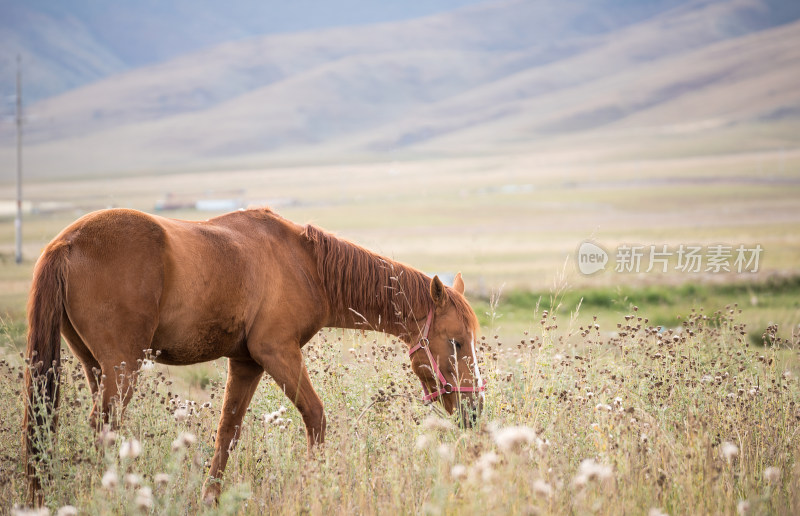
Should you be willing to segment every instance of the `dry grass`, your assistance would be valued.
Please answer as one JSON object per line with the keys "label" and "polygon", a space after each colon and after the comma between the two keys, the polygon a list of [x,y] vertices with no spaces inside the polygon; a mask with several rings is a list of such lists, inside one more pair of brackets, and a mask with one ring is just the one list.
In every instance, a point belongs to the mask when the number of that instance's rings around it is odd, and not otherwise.
{"label": "dry grass", "polygon": [[[65,362],[59,438],[46,500],[51,510],[69,504],[88,514],[183,513],[268,514],[420,513],[433,514],[642,514],[655,509],[670,514],[795,514],[800,510],[800,386],[798,382],[798,339],[768,348],[751,348],[733,309],[708,315],[689,313],[680,331],[658,331],[637,310],[620,319],[572,329],[547,312],[536,314],[537,330],[506,341],[489,330],[479,346],[483,369],[490,382],[481,427],[467,432],[440,421],[416,400],[417,383],[408,370],[405,349],[386,336],[324,330],[304,349],[312,379],[327,407],[330,434],[326,445],[311,457],[306,457],[302,421],[291,406],[276,424],[263,419],[288,402],[271,382],[264,381],[254,399],[226,474],[223,497],[218,508],[202,508],[199,493],[220,407],[224,369],[213,370],[203,395],[209,402],[187,400],[160,367],[142,372],[136,395],[113,442],[97,447],[86,421],[91,402],[77,363],[69,354]],[[0,500],[4,511],[24,499],[19,427],[21,408],[19,359],[0,363],[0,397],[13,401],[0,407]],[[141,455],[130,454],[132,438],[141,442]]]}

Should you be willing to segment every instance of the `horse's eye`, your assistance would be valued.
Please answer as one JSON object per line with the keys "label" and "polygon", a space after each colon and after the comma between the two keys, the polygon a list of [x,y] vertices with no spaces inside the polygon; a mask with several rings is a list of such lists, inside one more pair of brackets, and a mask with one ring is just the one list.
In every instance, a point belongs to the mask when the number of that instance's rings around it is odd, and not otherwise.
{"label": "horse's eye", "polygon": [[456,347],[457,349],[461,349],[462,346],[461,343],[460,343],[454,339],[450,339],[450,343]]}

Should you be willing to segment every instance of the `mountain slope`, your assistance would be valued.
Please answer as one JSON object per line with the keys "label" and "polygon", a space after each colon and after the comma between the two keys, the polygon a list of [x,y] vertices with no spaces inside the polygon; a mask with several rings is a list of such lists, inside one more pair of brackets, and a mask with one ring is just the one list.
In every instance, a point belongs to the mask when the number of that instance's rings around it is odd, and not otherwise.
{"label": "mountain slope", "polygon": [[[800,68],[800,3],[779,0],[689,1],[580,0],[563,5],[540,1],[512,0],[482,4],[416,20],[243,39],[117,75],[29,106],[34,115],[26,130],[32,173],[46,175],[262,162],[270,157],[293,160],[374,156],[500,151],[525,148],[529,142],[590,131],[659,130],[672,126],[712,129],[737,124],[797,121],[800,101],[792,80]],[[7,126],[0,136],[10,146],[14,135]]]}

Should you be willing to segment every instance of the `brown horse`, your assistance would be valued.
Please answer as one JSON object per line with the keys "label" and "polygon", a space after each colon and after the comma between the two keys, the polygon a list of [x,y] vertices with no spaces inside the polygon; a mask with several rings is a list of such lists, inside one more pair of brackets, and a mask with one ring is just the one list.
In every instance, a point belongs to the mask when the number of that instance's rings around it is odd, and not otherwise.
{"label": "brown horse", "polygon": [[[37,471],[38,459],[48,443],[41,437],[43,424],[55,427],[61,334],[81,362],[95,401],[90,420],[96,429],[108,420],[115,399],[124,407],[131,397],[138,363],[150,349],[162,364],[184,365],[228,357],[228,376],[212,462],[203,490],[204,501],[216,500],[231,444],[263,372],[267,372],[299,410],[305,424],[309,449],[324,440],[326,423],[321,401],[311,384],[300,349],[323,327],[370,329],[398,336],[412,349],[411,364],[429,399],[439,397],[448,413],[458,409],[462,421],[469,426],[481,410],[483,389],[475,358],[475,339],[480,325],[463,295],[464,285],[459,273],[452,289],[412,268],[380,256],[311,225],[299,226],[265,208],[230,213],[204,222],[168,219],[122,208],[89,213],[61,232],[46,248],[36,264],[28,308],[29,329],[27,347],[29,365],[26,376],[27,407],[23,427],[31,500],[42,501]],[[44,411],[34,408],[38,400],[44,400]]]}

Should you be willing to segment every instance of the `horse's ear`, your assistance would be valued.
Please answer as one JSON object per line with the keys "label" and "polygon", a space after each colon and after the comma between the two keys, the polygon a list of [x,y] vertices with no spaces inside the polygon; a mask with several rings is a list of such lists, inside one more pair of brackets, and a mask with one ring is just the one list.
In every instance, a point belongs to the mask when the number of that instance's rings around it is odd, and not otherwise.
{"label": "horse's ear", "polygon": [[463,295],[465,290],[465,288],[462,276],[460,272],[458,272],[455,276],[453,283],[453,287],[452,288],[457,292]]}
{"label": "horse's ear", "polygon": [[446,304],[448,300],[448,295],[446,291],[445,287],[436,274],[431,281],[430,286],[430,294],[437,308],[443,308]]}

